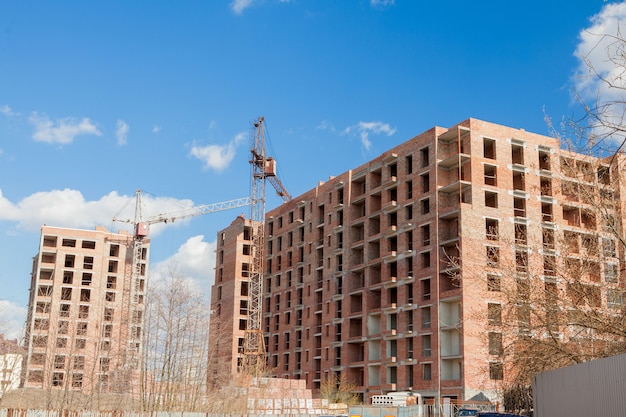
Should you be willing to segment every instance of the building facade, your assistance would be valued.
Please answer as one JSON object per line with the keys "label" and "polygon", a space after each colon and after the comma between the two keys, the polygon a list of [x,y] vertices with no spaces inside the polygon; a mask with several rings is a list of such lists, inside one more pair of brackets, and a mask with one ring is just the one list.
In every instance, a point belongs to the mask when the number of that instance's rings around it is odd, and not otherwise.
{"label": "building facade", "polygon": [[133,236],[125,232],[113,233],[99,226],[94,231],[43,226],[41,230],[39,250],[33,261],[25,342],[27,350],[23,386],[29,388],[61,388],[86,392],[116,392],[133,393],[137,388],[137,374],[142,345],[144,301],[150,241],[145,238],[134,254],[135,242]]}
{"label": "building facade", "polygon": [[[394,391],[414,390],[433,400],[445,397],[458,400],[485,397],[501,401],[502,387],[513,370],[504,351],[526,337],[575,338],[576,328],[568,311],[549,309],[550,299],[573,298],[575,290],[582,287],[587,309],[601,309],[620,315],[623,309],[623,283],[620,274],[623,252],[615,237],[624,235],[622,225],[623,176],[610,165],[614,160],[603,161],[561,150],[557,139],[470,118],[451,128],[434,127],[364,164],[318,184],[315,188],[266,213],[263,317],[269,369],[278,377],[305,379],[308,387],[318,390],[332,374],[344,374],[366,401],[373,395]],[[531,326],[537,317],[555,320],[549,335]],[[567,275],[577,275],[576,283],[564,282]],[[515,317],[504,314],[512,303]],[[530,316],[533,308],[542,310],[542,314]],[[540,307],[532,297],[543,300]]]}

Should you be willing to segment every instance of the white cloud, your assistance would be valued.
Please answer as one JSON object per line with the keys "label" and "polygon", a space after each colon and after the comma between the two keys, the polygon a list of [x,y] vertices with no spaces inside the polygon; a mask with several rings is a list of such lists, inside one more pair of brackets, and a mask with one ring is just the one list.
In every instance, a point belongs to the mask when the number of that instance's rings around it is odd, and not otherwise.
{"label": "white cloud", "polygon": [[90,119],[86,118],[79,120],[72,118],[64,118],[53,121],[46,115],[41,115],[35,112],[30,116],[29,121],[33,124],[35,131],[33,135],[33,139],[41,142],[67,144],[72,143],[76,136],[81,135],[89,135],[102,136],[101,132],[97,127]]}
{"label": "white cloud", "polygon": [[[575,51],[575,56],[580,61],[572,79],[578,98],[587,103],[593,108],[597,107],[597,112],[602,114],[603,121],[621,126],[626,102],[626,79],[623,72],[626,67],[626,46],[625,35],[621,31],[626,25],[626,2],[607,4],[600,11],[590,19],[591,25],[580,32],[579,37],[579,42]],[[596,134],[601,135],[612,132],[605,129],[596,129]]]}
{"label": "white cloud", "polygon": [[24,325],[26,320],[26,315],[27,311],[26,308],[19,306],[7,300],[0,299],[0,334],[4,334],[5,339],[16,339],[21,340],[23,336]]}
{"label": "white cloud", "polygon": [[362,144],[365,149],[369,150],[371,146],[370,134],[379,135],[383,134],[387,136],[391,136],[396,133],[396,129],[391,127],[389,124],[381,122],[375,121],[377,122],[360,122],[356,125],[350,126],[344,129],[343,134],[347,134],[358,133]]}
{"label": "white cloud", "polygon": [[[37,231],[45,224],[61,227],[67,227],[93,229],[97,224],[118,229],[131,230],[130,222],[115,222],[111,221],[115,217],[121,220],[134,221],[135,205],[135,196],[120,195],[114,191],[94,201],[87,201],[79,190],[69,189],[39,192],[26,197],[18,203],[14,203],[3,197],[0,189],[0,221],[10,221],[17,222],[17,228],[29,231]],[[142,211],[145,219],[156,217],[162,213],[173,213],[195,206],[194,201],[159,197],[143,194],[142,201]],[[167,223],[159,223],[152,225],[150,232],[152,236],[159,234],[166,227],[185,224],[188,220],[181,219],[180,221]]]}
{"label": "white cloud", "polygon": [[117,120],[116,127],[116,134],[117,144],[120,145],[125,145],[127,144],[127,140],[129,128],[129,126],[125,121],[121,120]]}
{"label": "white cloud", "polygon": [[242,14],[244,10],[250,7],[254,1],[255,0],[235,0],[231,3],[231,7],[234,13],[238,14]]}
{"label": "white cloud", "polygon": [[[608,88],[595,75],[596,71],[601,77],[618,84],[622,88],[626,86],[626,82],[623,78],[623,66],[618,66],[608,57],[615,57],[621,43],[615,41],[615,36],[620,36],[620,28],[626,21],[626,3],[606,4],[600,12],[591,18],[591,26],[582,30],[579,36],[579,41],[574,55],[580,60],[574,79],[578,92],[585,98],[590,98],[594,99],[599,88],[604,88],[603,93],[610,93]],[[589,63],[595,71],[591,71]]]}
{"label": "white cloud", "polygon": [[175,254],[151,267],[151,280],[158,280],[164,278],[170,269],[170,265],[175,265],[177,272],[193,283],[194,287],[201,291],[208,293],[214,281],[215,257],[215,251],[217,246],[216,241],[210,242],[206,242],[203,235],[198,235],[189,238],[183,245],[181,245]]}
{"label": "white cloud", "polygon": [[161,126],[155,125],[152,129],[152,133],[156,134],[160,132],[161,130]]}
{"label": "white cloud", "polygon": [[228,144],[224,145],[191,146],[190,155],[202,161],[203,163],[203,169],[212,169],[216,171],[222,171],[229,166],[235,156],[237,147],[246,139],[247,135],[246,133],[238,133]]}
{"label": "white cloud", "polygon": [[111,224],[112,214],[126,203],[124,198],[113,192],[97,201],[90,202],[85,200],[80,191],[69,189],[63,190],[55,190],[35,193],[25,198],[17,204],[19,212],[19,226],[27,230],[37,230],[44,224],[48,224],[63,227],[90,228],[98,224]]}
{"label": "white cloud", "polygon": [[0,220],[18,220],[20,216],[19,215],[19,208],[2,195],[2,190],[0,190]]}
{"label": "white cloud", "polygon": [[4,106],[0,106],[0,113],[4,114],[7,116],[17,116],[20,114],[15,112],[7,105],[2,105]]}

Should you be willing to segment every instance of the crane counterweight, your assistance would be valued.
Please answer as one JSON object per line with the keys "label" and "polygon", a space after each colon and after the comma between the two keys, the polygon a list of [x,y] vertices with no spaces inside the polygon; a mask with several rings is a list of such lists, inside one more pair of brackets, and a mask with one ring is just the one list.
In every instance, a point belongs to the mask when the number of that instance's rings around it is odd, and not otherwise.
{"label": "crane counterweight", "polygon": [[148,236],[149,232],[149,225],[144,222],[140,222],[136,224],[135,231],[135,236],[138,237],[144,237]]}

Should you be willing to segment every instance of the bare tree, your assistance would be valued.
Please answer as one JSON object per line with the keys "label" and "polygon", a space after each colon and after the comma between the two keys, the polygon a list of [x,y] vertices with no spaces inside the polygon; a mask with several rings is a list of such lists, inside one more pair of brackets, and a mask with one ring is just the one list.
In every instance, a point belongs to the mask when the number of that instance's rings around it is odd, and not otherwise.
{"label": "bare tree", "polygon": [[209,304],[203,292],[199,290],[177,270],[175,265],[170,265],[163,279],[152,283],[146,306],[145,327],[145,348],[142,372],[143,409],[147,411],[163,410],[168,411],[179,410],[196,411],[204,407],[203,400],[206,395],[208,348]]}
{"label": "bare tree", "polygon": [[[482,373],[490,377],[485,382],[501,393],[509,409],[528,409],[532,398],[530,391],[533,376],[540,372],[626,351],[626,337],[624,293],[626,289],[623,271],[626,253],[619,192],[623,186],[623,165],[626,159],[621,155],[597,158],[560,150],[552,160],[550,183],[541,179],[541,187],[529,191],[546,199],[559,198],[559,205],[544,206],[561,210],[558,228],[554,220],[555,213],[544,209],[528,222],[524,218],[511,223],[485,219],[485,241],[476,241],[477,251],[484,250],[486,260],[464,258],[462,279],[458,282],[468,292],[488,301],[486,305],[478,303],[465,306],[465,318],[485,323],[486,327],[473,335],[487,350],[490,361]],[[472,248],[460,247],[447,256],[446,262],[461,269],[460,262],[454,253]]]}
{"label": "bare tree", "polygon": [[357,404],[360,402],[360,398],[356,391],[357,385],[348,379],[347,375],[344,373],[339,373],[337,374],[331,373],[320,383],[320,393],[323,398],[328,400],[329,404],[344,404],[348,406]]}

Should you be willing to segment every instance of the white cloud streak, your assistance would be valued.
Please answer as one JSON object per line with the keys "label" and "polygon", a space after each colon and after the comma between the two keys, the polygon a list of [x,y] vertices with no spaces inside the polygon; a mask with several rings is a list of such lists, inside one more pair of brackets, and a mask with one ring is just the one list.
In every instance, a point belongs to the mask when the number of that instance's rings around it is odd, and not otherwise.
{"label": "white cloud streak", "polygon": [[129,131],[129,126],[125,121],[121,120],[117,120],[116,127],[116,134],[117,144],[121,146],[127,144],[128,133]]}
{"label": "white cloud streak", "polygon": [[392,6],[395,4],[395,0],[370,0],[370,5],[373,7],[379,8],[383,8],[388,6]]}
{"label": "white cloud streak", "polygon": [[16,112],[15,112],[7,105],[2,105],[4,106],[0,106],[0,113],[1,113],[7,116],[19,116],[20,114]]}
{"label": "white cloud streak", "polygon": [[97,127],[90,119],[86,118],[79,120],[70,117],[59,119],[55,121],[51,120],[47,115],[34,112],[29,118],[30,123],[34,126],[35,131],[32,137],[36,141],[49,143],[68,144],[72,143],[77,136],[82,135],[90,135],[101,136],[102,132]]}
{"label": "white cloud streak", "polygon": [[[254,4],[259,3],[258,0],[233,0],[230,4],[232,11],[236,14],[240,15],[247,9],[253,6]],[[278,0],[279,3],[289,3],[293,0]],[[385,1],[391,1],[387,0]]]}
{"label": "white cloud streak", "polygon": [[396,133],[396,129],[391,127],[389,124],[377,121],[373,122],[362,122],[362,121],[354,125],[348,127],[343,130],[343,134],[348,135],[355,133],[359,135],[362,145],[366,150],[370,149],[372,144],[370,139],[370,135],[382,135],[391,136]]}
{"label": "white cloud streak", "polygon": [[203,170],[211,169],[220,172],[228,167],[236,154],[237,147],[246,139],[247,135],[246,133],[238,133],[228,144],[222,145],[192,146],[189,155],[203,162]]}
{"label": "white cloud streak", "polygon": [[326,120],[323,120],[317,125],[315,129],[318,130],[327,130],[331,132],[335,132],[336,130],[333,124],[330,122]]}

